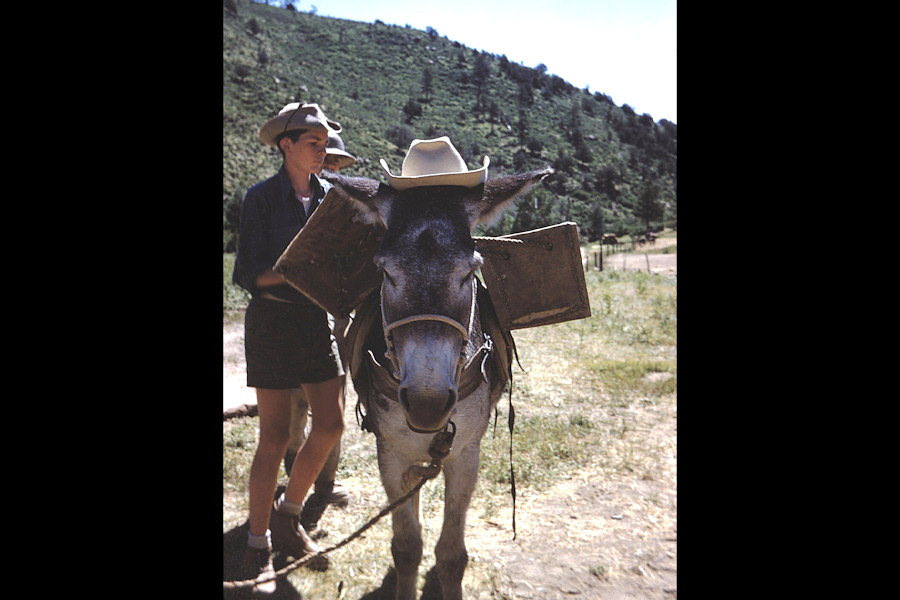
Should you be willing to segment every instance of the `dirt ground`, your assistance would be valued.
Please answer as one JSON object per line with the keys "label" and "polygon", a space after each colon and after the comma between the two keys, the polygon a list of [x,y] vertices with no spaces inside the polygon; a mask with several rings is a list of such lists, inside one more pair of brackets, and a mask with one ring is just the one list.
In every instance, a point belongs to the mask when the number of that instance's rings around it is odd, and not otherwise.
{"label": "dirt ground", "polygon": [[502,563],[510,598],[541,600],[576,598],[604,600],[677,598],[677,546],[675,424],[674,400],[664,408],[663,418],[642,433],[648,444],[660,444],[668,448],[663,468],[648,480],[639,476],[611,478],[601,473],[584,471],[576,473],[541,496],[518,504],[516,518],[518,534],[515,541],[509,539],[508,531],[485,529],[467,536],[468,545],[496,538],[485,546],[491,548],[492,560]]}
{"label": "dirt ground", "polygon": [[[501,591],[512,600],[554,600],[572,598],[606,600],[633,599],[672,599],[677,597],[677,402],[674,394],[652,404],[638,403],[625,409],[632,430],[637,431],[643,443],[652,444],[661,458],[650,468],[612,477],[600,472],[582,471],[570,474],[546,494],[519,499],[516,510],[517,538],[512,541],[509,526],[512,511],[498,515],[497,523],[484,522],[482,528],[467,527],[467,543],[473,560],[488,560],[500,566],[504,576]],[[255,404],[255,394],[244,386],[242,321],[224,326],[224,408],[245,403]],[[651,272],[676,274],[676,255],[636,253],[604,256],[604,268],[646,269],[649,259]],[[348,405],[355,405],[355,391],[348,389]],[[675,242],[660,238],[657,247]]]}
{"label": "dirt ground", "polygon": [[[658,238],[652,245],[646,243],[632,251],[630,244],[625,245],[627,252],[619,252],[611,255],[607,254],[609,247],[605,247],[602,258],[603,268],[607,269],[637,271],[648,271],[653,273],[677,275],[677,254],[656,254],[644,253],[648,250],[656,250],[677,244],[677,238],[673,237]],[[582,250],[582,261],[592,269],[596,269],[595,263],[598,259]]]}

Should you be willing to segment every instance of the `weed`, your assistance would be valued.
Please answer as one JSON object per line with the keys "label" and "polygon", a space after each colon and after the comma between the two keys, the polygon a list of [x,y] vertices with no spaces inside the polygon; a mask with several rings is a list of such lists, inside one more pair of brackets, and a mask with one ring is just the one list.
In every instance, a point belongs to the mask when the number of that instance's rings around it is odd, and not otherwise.
{"label": "weed", "polygon": [[258,440],[257,418],[238,418],[224,422],[223,441],[223,476],[224,486],[227,491],[242,492],[247,491],[247,479],[249,475],[249,468],[253,458]]}
{"label": "weed", "polygon": [[223,253],[223,306],[225,314],[238,310],[246,306],[250,296],[247,292],[233,283],[232,279],[235,257],[235,253]]}
{"label": "weed", "polygon": [[599,578],[604,581],[608,579],[606,566],[601,565],[595,565],[590,567],[589,571],[591,575]]}

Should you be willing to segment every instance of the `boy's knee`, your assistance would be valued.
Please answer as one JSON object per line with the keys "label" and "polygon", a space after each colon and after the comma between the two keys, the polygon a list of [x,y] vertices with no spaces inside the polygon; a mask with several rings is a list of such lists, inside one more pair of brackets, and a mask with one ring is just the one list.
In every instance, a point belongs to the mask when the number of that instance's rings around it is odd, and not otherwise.
{"label": "boy's knee", "polygon": [[260,433],[258,445],[258,452],[275,455],[282,455],[286,452],[290,439],[289,430],[268,431],[266,434]]}
{"label": "boy's knee", "polygon": [[313,420],[313,430],[318,430],[319,434],[330,440],[335,440],[335,441],[341,437],[344,429],[344,422],[341,414],[337,416],[329,419],[321,419],[318,423],[314,417]]}
{"label": "boy's knee", "polygon": [[337,438],[341,437],[344,430],[344,423],[343,418],[339,416],[339,417],[333,420],[329,424],[329,433],[333,436]]}

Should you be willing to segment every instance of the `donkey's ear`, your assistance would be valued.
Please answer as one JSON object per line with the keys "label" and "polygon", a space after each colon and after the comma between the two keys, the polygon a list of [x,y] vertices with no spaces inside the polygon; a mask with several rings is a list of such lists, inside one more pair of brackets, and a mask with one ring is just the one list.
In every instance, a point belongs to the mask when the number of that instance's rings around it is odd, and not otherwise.
{"label": "donkey's ear", "polygon": [[359,211],[362,221],[368,224],[380,224],[386,228],[389,216],[391,204],[395,194],[393,188],[372,179],[361,177],[351,177],[324,171],[320,176],[333,184],[332,191],[349,200],[354,207]]}
{"label": "donkey's ear", "polygon": [[549,165],[540,169],[517,174],[499,177],[488,181],[484,184],[484,192],[480,200],[468,204],[467,210],[470,229],[480,223],[491,223],[511,205],[513,199],[555,171]]}

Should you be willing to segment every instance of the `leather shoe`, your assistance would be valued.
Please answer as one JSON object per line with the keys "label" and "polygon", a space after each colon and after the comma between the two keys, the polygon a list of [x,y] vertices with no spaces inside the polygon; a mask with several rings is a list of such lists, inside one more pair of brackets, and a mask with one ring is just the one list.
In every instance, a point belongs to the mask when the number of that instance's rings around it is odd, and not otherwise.
{"label": "leather shoe", "polygon": [[[322,548],[315,543],[308,535],[300,523],[299,516],[277,510],[273,504],[269,527],[273,545],[293,556],[297,560],[309,555],[321,552]],[[320,571],[327,569],[329,562],[327,555],[314,557],[306,566],[310,569]]]}
{"label": "leather shoe", "polygon": [[253,590],[254,595],[266,597],[275,593],[276,589],[276,582],[274,578],[275,573],[272,560],[272,552],[270,548],[260,549],[253,548],[248,546],[245,551],[242,567],[242,578],[246,580],[264,578],[268,580],[254,585]]}

